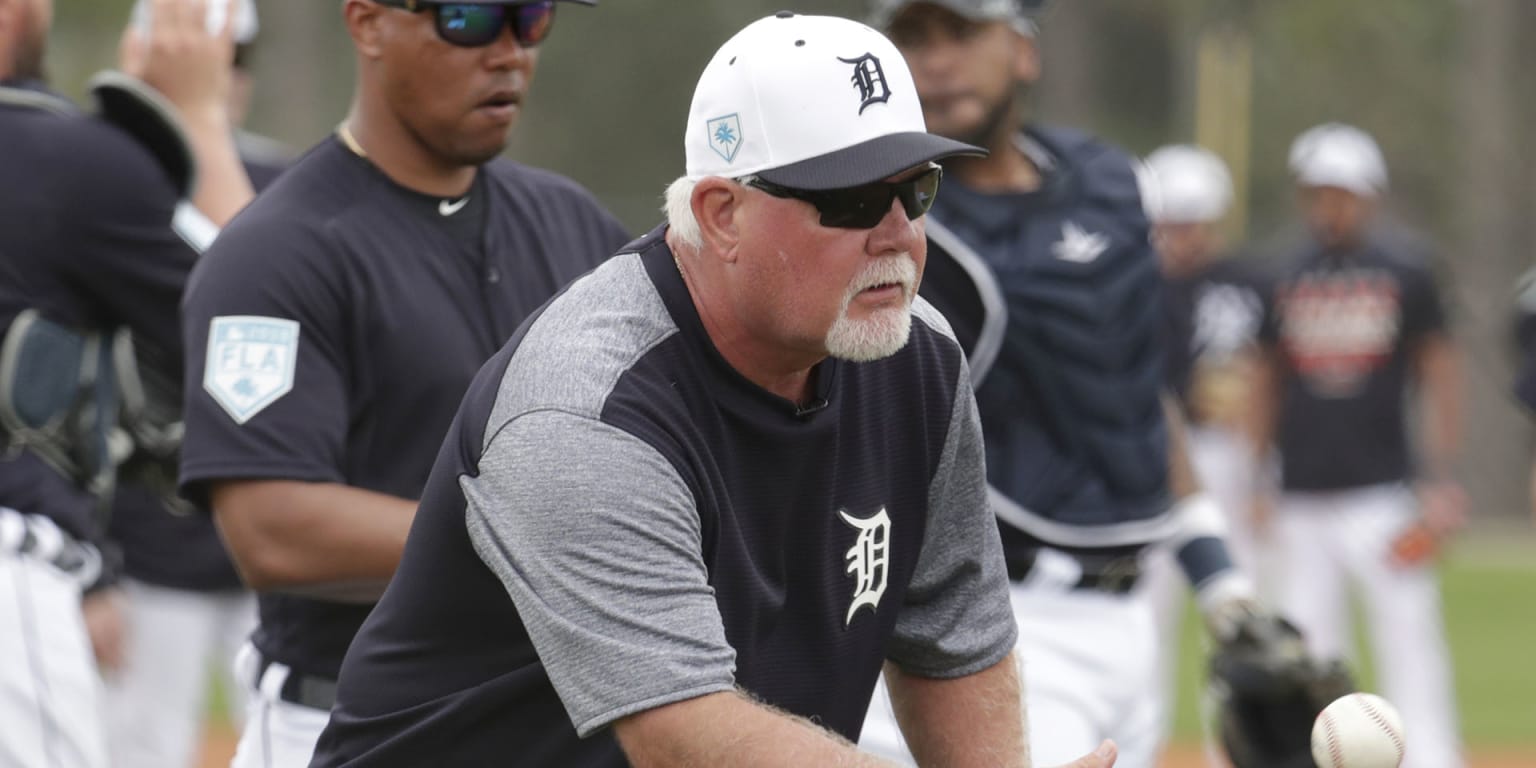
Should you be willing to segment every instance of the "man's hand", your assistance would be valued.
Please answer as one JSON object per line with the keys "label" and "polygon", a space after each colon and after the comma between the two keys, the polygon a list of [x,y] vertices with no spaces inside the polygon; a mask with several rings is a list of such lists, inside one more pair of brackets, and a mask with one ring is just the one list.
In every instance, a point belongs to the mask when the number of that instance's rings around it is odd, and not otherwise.
{"label": "man's hand", "polygon": [[1117,747],[1112,740],[1105,740],[1094,752],[1071,763],[1058,768],[1109,768],[1114,765],[1118,755]]}
{"label": "man's hand", "polygon": [[1442,480],[1420,482],[1416,488],[1420,517],[1395,537],[1389,552],[1393,565],[1402,568],[1413,568],[1427,563],[1439,554],[1445,540],[1466,525],[1468,501],[1464,489],[1456,481]]}
{"label": "man's hand", "polygon": [[119,588],[108,587],[86,595],[82,600],[82,611],[85,625],[98,666],[106,673],[117,672],[123,665],[125,654],[126,619],[123,604],[124,596]]}
{"label": "man's hand", "polygon": [[[144,81],[177,107],[185,121],[211,120],[228,129],[228,105],[234,53],[233,30],[235,0],[153,0],[147,31],[132,24],[125,30],[119,50],[119,69]],[[227,4],[223,27],[214,33],[208,31],[207,10],[209,2]]]}

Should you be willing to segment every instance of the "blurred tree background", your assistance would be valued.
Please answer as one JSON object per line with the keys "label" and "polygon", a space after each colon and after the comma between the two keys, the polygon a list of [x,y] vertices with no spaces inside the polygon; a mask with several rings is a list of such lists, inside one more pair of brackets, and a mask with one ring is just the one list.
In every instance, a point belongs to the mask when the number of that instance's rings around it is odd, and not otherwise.
{"label": "blurred tree background", "polygon": [[[1468,449],[1462,472],[1481,515],[1524,516],[1531,428],[1507,394],[1513,359],[1509,330],[1514,279],[1533,262],[1529,246],[1536,231],[1536,157],[1524,150],[1536,117],[1536,77],[1536,51],[1515,44],[1518,31],[1536,29],[1536,3],[1511,0],[1055,0],[1045,10],[1040,41],[1046,74],[1030,98],[1035,118],[1087,128],[1141,155],[1166,142],[1199,140],[1221,153],[1235,169],[1240,194],[1233,234],[1264,239],[1291,222],[1295,210],[1284,161],[1291,138],[1309,126],[1331,120],[1353,123],[1377,136],[1392,176],[1390,211],[1434,242],[1468,363]],[[604,0],[600,8],[562,6],[554,37],[545,46],[533,97],[507,152],[516,159],[561,171],[586,184],[637,233],[659,220],[660,191],[682,170],[681,132],[694,80],[714,49],[741,25],[781,8],[859,17],[864,0]],[[340,21],[338,0],[258,0],[262,30],[253,67],[259,80],[249,127],[302,149],[318,140],[343,117],[351,94],[352,51]],[[48,63],[56,86],[79,97],[89,73],[111,64],[130,0],[58,0]]]}

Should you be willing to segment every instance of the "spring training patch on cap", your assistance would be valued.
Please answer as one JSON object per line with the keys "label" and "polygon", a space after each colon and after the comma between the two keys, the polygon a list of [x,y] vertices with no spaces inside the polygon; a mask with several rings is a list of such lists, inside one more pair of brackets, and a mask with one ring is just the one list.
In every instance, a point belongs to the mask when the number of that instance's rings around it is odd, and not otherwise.
{"label": "spring training patch on cap", "polygon": [[733,162],[742,143],[742,132],[738,114],[733,113],[728,115],[714,118],[707,121],[706,128],[710,147],[728,163]]}

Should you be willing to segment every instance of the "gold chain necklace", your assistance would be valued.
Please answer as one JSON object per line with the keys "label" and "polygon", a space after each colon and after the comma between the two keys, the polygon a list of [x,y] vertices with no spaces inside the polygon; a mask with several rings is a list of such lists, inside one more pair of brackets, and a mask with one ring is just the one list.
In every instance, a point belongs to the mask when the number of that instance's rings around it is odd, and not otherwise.
{"label": "gold chain necklace", "polygon": [[348,123],[345,121],[338,126],[337,131],[338,136],[349,149],[359,157],[366,158],[367,154],[357,141],[351,132]]}

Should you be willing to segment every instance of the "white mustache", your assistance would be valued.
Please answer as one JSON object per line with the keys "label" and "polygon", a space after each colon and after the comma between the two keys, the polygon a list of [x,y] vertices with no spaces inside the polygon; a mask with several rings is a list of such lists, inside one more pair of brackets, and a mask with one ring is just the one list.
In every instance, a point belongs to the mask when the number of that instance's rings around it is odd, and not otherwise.
{"label": "white mustache", "polygon": [[880,258],[870,263],[854,282],[850,296],[877,286],[889,284],[899,284],[910,297],[917,279],[915,262],[907,252],[893,256]]}

